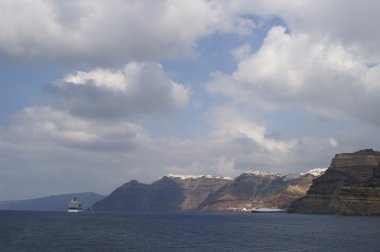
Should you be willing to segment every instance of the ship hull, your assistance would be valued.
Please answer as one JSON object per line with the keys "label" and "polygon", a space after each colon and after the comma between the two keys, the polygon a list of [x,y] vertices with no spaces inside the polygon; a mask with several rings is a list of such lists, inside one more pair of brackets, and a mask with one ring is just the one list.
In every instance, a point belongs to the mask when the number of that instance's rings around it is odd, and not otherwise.
{"label": "ship hull", "polygon": [[82,212],[82,210],[80,209],[68,209],[68,212],[71,213],[75,213]]}
{"label": "ship hull", "polygon": [[250,212],[255,213],[282,213],[287,211],[285,209],[269,208],[258,208],[260,209],[255,209]]}

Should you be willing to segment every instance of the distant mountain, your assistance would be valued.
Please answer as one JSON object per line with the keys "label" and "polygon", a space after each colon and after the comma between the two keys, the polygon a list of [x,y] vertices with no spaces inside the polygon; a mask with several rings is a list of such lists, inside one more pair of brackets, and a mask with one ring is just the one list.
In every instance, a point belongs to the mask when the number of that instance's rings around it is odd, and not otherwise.
{"label": "distant mountain", "polygon": [[244,173],[234,179],[228,177],[198,176],[169,175],[163,177],[151,184],[143,184],[133,180],[125,184],[118,188],[107,197],[93,205],[94,210],[108,210],[131,211],[135,210],[156,211],[197,210],[220,211],[230,211],[235,209],[239,209],[259,207],[285,207],[293,200],[304,196],[310,185],[314,179],[324,172],[324,169],[318,169],[299,175],[285,175],[254,171]]}
{"label": "distant mountain", "polygon": [[23,210],[46,211],[66,211],[68,206],[69,201],[75,197],[79,199],[82,204],[83,209],[91,208],[94,203],[104,198],[106,196],[91,192],[85,192],[83,193],[69,194],[55,195],[46,197],[31,199],[24,200],[6,201],[0,201],[0,210]]}
{"label": "distant mountain", "polygon": [[312,185],[306,196],[295,201],[288,207],[288,212],[297,213],[345,214],[346,215],[380,215],[380,152],[368,149],[352,153],[346,153],[338,154],[334,157],[328,170],[321,176],[313,181]]}

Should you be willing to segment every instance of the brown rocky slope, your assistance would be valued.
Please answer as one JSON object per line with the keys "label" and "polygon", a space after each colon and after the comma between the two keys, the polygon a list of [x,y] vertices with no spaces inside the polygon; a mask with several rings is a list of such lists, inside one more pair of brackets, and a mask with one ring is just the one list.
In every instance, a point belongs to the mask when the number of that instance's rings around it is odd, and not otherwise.
{"label": "brown rocky slope", "polygon": [[253,171],[244,173],[237,177],[230,183],[227,184],[214,193],[213,193],[203,202],[199,206],[198,210],[215,211],[222,211],[247,210],[264,207],[267,208],[286,208],[293,201],[305,195],[311,184],[313,179],[319,176],[323,169],[319,169],[319,172],[315,173],[306,173],[299,176],[284,175],[271,173]]}
{"label": "brown rocky slope", "polygon": [[288,207],[288,212],[293,213],[309,213],[332,214],[359,215],[380,215],[380,153],[371,149],[367,149],[352,153],[348,153],[338,154],[334,157],[330,166],[324,175],[314,180],[306,196],[295,201]]}

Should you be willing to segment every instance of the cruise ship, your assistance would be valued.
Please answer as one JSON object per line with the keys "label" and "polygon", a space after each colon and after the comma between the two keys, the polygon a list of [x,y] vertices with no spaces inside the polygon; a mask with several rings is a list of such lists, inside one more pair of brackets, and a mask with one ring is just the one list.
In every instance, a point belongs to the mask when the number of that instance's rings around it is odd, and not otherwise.
{"label": "cruise ship", "polygon": [[69,202],[68,212],[81,212],[82,210],[82,206],[80,202],[77,198],[75,198]]}

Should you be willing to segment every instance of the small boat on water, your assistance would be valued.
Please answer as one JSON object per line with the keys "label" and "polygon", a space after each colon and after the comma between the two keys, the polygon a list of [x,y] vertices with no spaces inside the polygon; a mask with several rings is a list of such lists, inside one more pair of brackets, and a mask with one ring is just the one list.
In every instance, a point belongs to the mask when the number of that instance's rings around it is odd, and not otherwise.
{"label": "small boat on water", "polygon": [[253,213],[277,213],[286,212],[286,209],[274,208],[257,208],[250,211]]}
{"label": "small boat on water", "polygon": [[80,201],[76,198],[75,198],[69,202],[68,212],[81,212],[82,210],[82,205]]}

